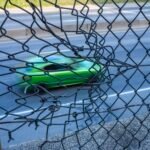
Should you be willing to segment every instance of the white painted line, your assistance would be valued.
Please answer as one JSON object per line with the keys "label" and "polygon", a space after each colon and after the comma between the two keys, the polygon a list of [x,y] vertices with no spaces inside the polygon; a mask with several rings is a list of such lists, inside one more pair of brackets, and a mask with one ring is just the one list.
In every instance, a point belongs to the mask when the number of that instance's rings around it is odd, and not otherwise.
{"label": "white painted line", "polygon": [[[119,96],[121,96],[135,93],[135,90],[130,90],[132,91],[128,91],[120,93]],[[150,90],[150,87],[146,88],[145,88],[137,90],[136,92],[144,92]],[[107,98],[117,97],[118,94],[112,94],[108,95],[107,97],[105,96],[101,97],[101,98],[105,98],[109,97]],[[64,103],[66,104],[62,104],[62,106],[67,106],[71,104],[69,103]],[[83,102],[83,100],[79,100],[76,104],[79,104]],[[96,98],[92,98],[95,100],[99,97],[94,97]]]}
{"label": "white painted line", "polygon": [[131,10],[124,10],[122,11],[121,12],[121,13],[130,14],[136,14],[136,12]]}
{"label": "white painted line", "polygon": [[[34,111],[32,110],[28,110],[14,113],[11,115],[6,116],[9,117],[10,117],[14,115],[21,115],[31,113],[33,112],[37,109],[34,109]],[[128,91],[120,93],[119,96],[121,96],[135,93],[135,90],[130,90],[132,91]],[[149,91],[150,89],[150,87],[146,87],[148,88],[143,88],[136,91],[137,92],[142,92]],[[116,94],[111,94],[107,96],[108,97],[109,98],[115,97],[118,95]],[[64,106],[68,106],[73,103],[67,103],[60,105],[62,106],[66,107]],[[76,104],[80,104],[84,101],[83,100],[79,100],[79,102],[78,100]],[[0,119],[1,119],[7,115],[0,115]],[[98,98],[99,97],[96,97],[92,99],[94,99],[94,100]],[[106,97],[106,96],[104,96],[102,97],[100,98],[106,98]],[[46,107],[42,107],[44,108],[40,108],[43,109],[48,108]]]}
{"label": "white painted line", "polygon": [[[58,52],[56,51],[52,51],[48,52],[44,52],[40,53],[41,55],[44,54],[50,54]],[[63,50],[62,48],[61,52],[68,52],[72,50],[69,49],[65,49]]]}
{"label": "white painted line", "polygon": [[[49,55],[57,52],[58,51],[52,51],[48,52],[41,52],[40,55],[44,55],[49,54]],[[65,49],[63,50],[62,48],[61,52],[68,52],[72,50],[69,49]],[[7,59],[7,57],[5,56],[0,56],[0,59]],[[18,63],[18,65],[19,65],[19,64]]]}

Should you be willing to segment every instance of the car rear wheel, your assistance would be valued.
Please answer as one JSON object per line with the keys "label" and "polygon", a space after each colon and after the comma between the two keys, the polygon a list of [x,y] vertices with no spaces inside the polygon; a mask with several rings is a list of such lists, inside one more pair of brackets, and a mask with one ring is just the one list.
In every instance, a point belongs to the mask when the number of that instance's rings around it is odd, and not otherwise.
{"label": "car rear wheel", "polygon": [[39,89],[37,85],[27,85],[24,89],[24,94],[31,94],[39,92]]}
{"label": "car rear wheel", "polygon": [[33,85],[27,85],[24,89],[24,94],[28,94],[39,93],[43,93],[45,90],[46,92],[47,86],[44,84],[35,85],[37,84]]}

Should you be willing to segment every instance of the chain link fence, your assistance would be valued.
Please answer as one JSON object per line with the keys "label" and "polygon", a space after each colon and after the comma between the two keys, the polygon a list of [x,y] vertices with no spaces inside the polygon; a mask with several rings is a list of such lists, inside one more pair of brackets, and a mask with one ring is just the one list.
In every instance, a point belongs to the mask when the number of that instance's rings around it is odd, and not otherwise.
{"label": "chain link fence", "polygon": [[150,106],[150,49],[150,24],[149,1],[127,0],[118,1],[112,0],[74,0],[70,1],[68,6],[66,1],[52,0],[40,0],[36,1],[28,0],[23,0],[19,2],[12,0],[5,0],[2,4],[0,1],[0,105],[0,138],[4,147],[11,145],[35,140],[37,142],[29,143],[30,148],[35,145],[39,149],[57,149],[72,150],[79,149],[83,150],[92,149],[136,149],[140,149],[143,142],[148,142],[150,126],[149,122]]}

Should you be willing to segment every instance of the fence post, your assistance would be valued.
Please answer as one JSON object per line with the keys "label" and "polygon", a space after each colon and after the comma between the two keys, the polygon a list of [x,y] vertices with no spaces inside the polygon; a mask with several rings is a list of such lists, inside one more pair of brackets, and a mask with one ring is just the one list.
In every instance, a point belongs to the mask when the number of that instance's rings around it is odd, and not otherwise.
{"label": "fence post", "polygon": [[1,140],[0,143],[0,150],[2,150]]}

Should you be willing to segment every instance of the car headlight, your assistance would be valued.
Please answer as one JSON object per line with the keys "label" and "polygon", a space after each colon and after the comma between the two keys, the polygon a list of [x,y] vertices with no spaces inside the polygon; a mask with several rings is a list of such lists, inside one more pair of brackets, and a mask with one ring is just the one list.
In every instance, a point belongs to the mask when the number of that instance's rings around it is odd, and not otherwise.
{"label": "car headlight", "polygon": [[31,78],[31,76],[25,75],[23,77],[24,82],[25,81],[29,81]]}

